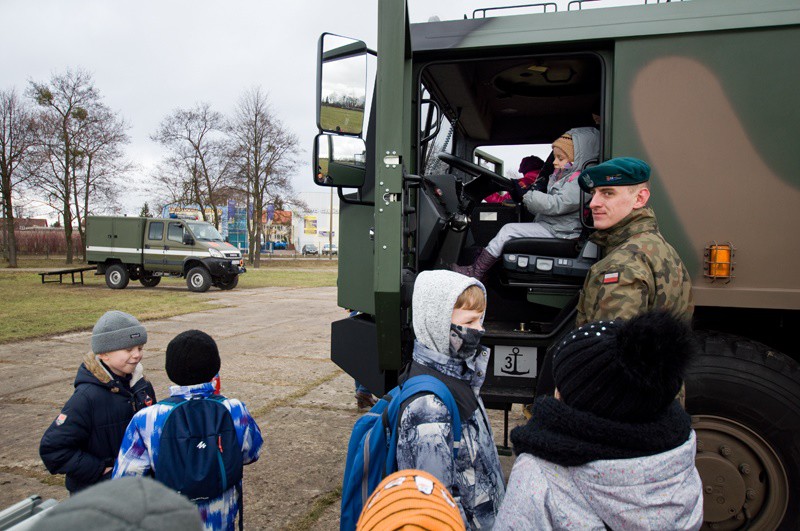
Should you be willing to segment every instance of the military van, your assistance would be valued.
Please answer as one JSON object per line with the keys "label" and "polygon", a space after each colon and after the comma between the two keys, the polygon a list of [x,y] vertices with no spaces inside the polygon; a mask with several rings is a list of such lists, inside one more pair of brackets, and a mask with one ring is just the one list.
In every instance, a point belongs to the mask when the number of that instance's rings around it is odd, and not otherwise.
{"label": "military van", "polygon": [[86,233],[87,240],[86,257],[88,264],[97,264],[97,274],[103,274],[108,287],[112,289],[124,289],[131,280],[138,280],[144,287],[154,287],[166,276],[185,277],[189,291],[206,292],[212,285],[226,291],[238,286],[239,275],[245,272],[241,252],[234,246],[224,241],[213,225],[203,221],[171,218],[117,217],[89,216],[87,220]]}
{"label": "military van", "polygon": [[[652,165],[652,201],[663,235],[676,248],[691,274],[696,308],[693,325],[703,351],[686,380],[686,403],[698,435],[697,465],[704,483],[706,527],[713,529],[800,529],[800,371],[795,331],[800,329],[800,246],[793,230],[799,226],[800,178],[797,161],[800,71],[800,5],[794,0],[700,0],[602,8],[603,2],[571,1],[565,10],[553,2],[479,9],[459,20],[410,24],[405,0],[379,0],[377,53],[360,41],[329,34],[320,37],[313,178],[317,185],[336,187],[340,202],[338,305],[361,313],[332,324],[331,358],[376,395],[392,387],[413,346],[409,298],[418,272],[466,262],[508,222],[532,219],[522,206],[482,203],[490,193],[511,188],[503,169],[515,169],[520,159],[504,160],[498,148],[545,148],[562,133],[576,127],[597,127],[601,145],[597,163],[620,155],[640,158]],[[584,238],[576,241],[527,239],[509,242],[487,279],[488,301],[484,341],[493,351],[482,395],[487,405],[507,410],[511,404],[531,402],[546,350],[575,324],[575,307],[587,270],[603,253]],[[367,82],[368,62],[376,61],[374,85]]]}

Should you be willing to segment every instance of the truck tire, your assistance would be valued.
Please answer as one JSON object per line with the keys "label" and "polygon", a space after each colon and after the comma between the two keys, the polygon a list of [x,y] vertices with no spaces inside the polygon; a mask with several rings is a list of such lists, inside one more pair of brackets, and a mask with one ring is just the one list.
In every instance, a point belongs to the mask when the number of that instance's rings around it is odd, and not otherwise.
{"label": "truck tire", "polygon": [[800,424],[800,368],[793,359],[762,344],[729,334],[701,331],[696,334],[702,351],[689,369],[686,379],[686,409],[691,414],[698,443],[696,463],[704,488],[704,524],[720,529],[800,529],[800,449],[795,440],[795,431]]}
{"label": "truck tire", "polygon": [[105,280],[108,287],[112,289],[123,289],[128,285],[130,278],[127,268],[120,264],[114,264],[106,268],[105,275]]}
{"label": "truck tire", "polygon": [[186,278],[187,285],[190,291],[197,292],[206,292],[212,284],[211,276],[207,269],[201,266],[197,266],[188,271]]}
{"label": "truck tire", "polygon": [[222,290],[231,290],[235,288],[238,284],[238,275],[226,280],[221,280],[217,282],[217,286]]}
{"label": "truck tire", "polygon": [[143,286],[148,288],[157,286],[161,282],[161,277],[159,276],[144,275],[138,280]]}

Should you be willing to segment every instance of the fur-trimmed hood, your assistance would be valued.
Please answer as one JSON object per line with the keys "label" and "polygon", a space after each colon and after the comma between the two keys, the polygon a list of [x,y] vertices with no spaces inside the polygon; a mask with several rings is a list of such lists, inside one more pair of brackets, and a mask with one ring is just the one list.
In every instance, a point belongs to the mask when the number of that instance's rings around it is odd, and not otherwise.
{"label": "fur-trimmed hood", "polygon": [[[118,383],[119,378],[116,378],[100,360],[98,356],[90,352],[83,357],[83,363],[76,376],[74,384],[75,387],[83,383],[98,385],[109,388],[113,392],[118,392],[121,388]],[[130,387],[133,388],[140,380],[144,379],[144,369],[140,362],[136,367],[130,381]]]}

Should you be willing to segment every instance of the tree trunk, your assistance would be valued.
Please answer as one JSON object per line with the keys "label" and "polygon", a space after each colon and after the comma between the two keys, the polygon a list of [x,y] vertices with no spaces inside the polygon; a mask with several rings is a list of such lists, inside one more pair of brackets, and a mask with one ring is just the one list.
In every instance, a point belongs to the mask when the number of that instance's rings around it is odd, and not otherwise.
{"label": "tree trunk", "polygon": [[[7,236],[7,249],[9,265],[7,266],[10,268],[14,268],[18,267],[17,260],[17,249],[14,226],[14,219],[11,201],[11,193],[6,193],[3,198],[5,214],[5,228]],[[6,189],[10,190],[10,186]]]}

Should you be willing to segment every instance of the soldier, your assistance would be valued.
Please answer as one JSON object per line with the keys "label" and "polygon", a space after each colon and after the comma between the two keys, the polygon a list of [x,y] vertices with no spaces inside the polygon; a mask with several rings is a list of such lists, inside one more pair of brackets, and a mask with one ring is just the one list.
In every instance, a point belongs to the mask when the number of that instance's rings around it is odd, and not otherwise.
{"label": "soldier", "polygon": [[[582,172],[578,179],[581,190],[593,194],[590,205],[596,230],[589,238],[603,249],[604,257],[592,266],[586,279],[577,306],[577,327],[598,320],[628,319],[655,308],[665,309],[678,317],[690,322],[694,308],[689,275],[677,252],[664,239],[658,230],[655,214],[647,205],[650,195],[649,182],[650,168],[643,160],[627,157],[612,159]],[[537,394],[552,394],[554,386],[552,375],[552,351],[545,357],[537,386]],[[530,417],[529,406],[525,406],[525,416]]]}
{"label": "soldier", "polygon": [[590,206],[597,231],[590,238],[604,249],[604,257],[592,267],[585,281],[578,305],[577,326],[599,320],[628,319],[654,308],[666,309],[676,316],[690,321],[694,310],[689,274],[677,253],[659,233],[654,212],[646,206],[650,195],[649,185],[650,169],[646,163],[634,158],[622,157],[609,160],[583,172],[579,178],[581,188],[592,195]]}

